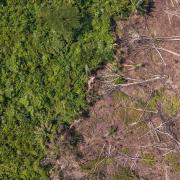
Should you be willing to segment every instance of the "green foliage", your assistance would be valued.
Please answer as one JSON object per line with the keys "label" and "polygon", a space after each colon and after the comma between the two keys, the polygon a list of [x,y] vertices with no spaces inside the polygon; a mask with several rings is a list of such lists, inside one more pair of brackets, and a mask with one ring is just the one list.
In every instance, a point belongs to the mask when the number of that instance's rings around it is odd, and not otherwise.
{"label": "green foliage", "polygon": [[126,101],[130,100],[130,97],[128,95],[121,91],[118,91],[113,94],[113,98],[121,101]]}
{"label": "green foliage", "polygon": [[89,0],[85,1],[73,0],[60,0],[44,1],[38,0],[34,1],[24,0],[1,0],[0,3],[0,99],[0,179],[46,179],[47,173],[40,163],[45,153],[45,143],[50,139],[57,124],[64,122],[68,122],[79,115],[83,111],[87,109],[85,89],[85,85],[87,78],[85,67],[89,67],[89,71],[96,69],[100,63],[110,61],[113,53],[112,49],[113,39],[111,33],[111,18],[115,15],[123,15],[127,16],[132,10],[131,2],[128,0],[118,1],[120,0]]}
{"label": "green foliage", "polygon": [[124,146],[121,150],[121,152],[128,155],[129,153],[129,148],[125,147]]}
{"label": "green foliage", "polygon": [[166,96],[162,94],[164,93],[157,93],[159,94],[155,94],[150,100],[148,104],[148,109],[151,110],[156,110],[157,108],[158,103],[161,102],[163,106],[164,110],[167,114],[172,116],[176,116],[176,115],[180,110],[180,98],[175,96]]}
{"label": "green foliage", "polygon": [[118,127],[117,126],[113,126],[113,124],[110,128],[109,133],[110,136],[112,136],[117,133],[118,129]]}
{"label": "green foliage", "polygon": [[153,166],[154,165],[156,161],[154,155],[151,153],[143,153],[142,157],[143,161],[146,165]]}
{"label": "green foliage", "polygon": [[49,26],[51,27],[57,32],[60,34],[63,39],[64,37],[66,41],[70,41],[72,39],[73,33],[74,30],[80,28],[80,14],[78,8],[69,4],[63,4],[60,6],[58,6],[51,9],[49,9],[49,7],[42,9],[42,17],[47,21]]}
{"label": "green foliage", "polygon": [[131,6],[133,11],[137,11],[141,13],[143,13],[147,12],[150,7],[148,6],[151,6],[152,2],[152,0],[131,0],[132,6]]}
{"label": "green foliage", "polygon": [[172,97],[163,97],[163,101],[164,107],[167,113],[171,115],[172,116],[176,116],[177,113],[180,112],[180,98],[175,96],[170,96]]}
{"label": "green foliage", "polygon": [[93,160],[91,160],[82,165],[81,164],[81,168],[84,172],[88,173],[88,178],[93,179],[93,180],[97,179],[97,178],[99,174],[104,168],[113,163],[114,159],[109,157],[99,157]]}
{"label": "green foliage", "polygon": [[167,154],[166,161],[166,162],[174,171],[179,172],[180,172],[180,153],[172,153],[168,155]]}
{"label": "green foliage", "polygon": [[119,170],[114,176],[113,180],[138,180],[139,179],[138,175],[134,174],[136,173],[134,172],[128,168],[122,168],[124,167],[120,168]]}

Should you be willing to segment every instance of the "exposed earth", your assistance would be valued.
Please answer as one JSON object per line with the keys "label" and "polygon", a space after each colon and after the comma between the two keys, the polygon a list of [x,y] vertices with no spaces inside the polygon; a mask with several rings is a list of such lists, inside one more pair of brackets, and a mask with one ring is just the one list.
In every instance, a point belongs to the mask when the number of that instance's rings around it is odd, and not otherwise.
{"label": "exposed earth", "polygon": [[108,64],[91,77],[88,86],[88,100],[92,105],[89,112],[69,126],[64,125],[59,127],[55,140],[49,144],[49,153],[46,160],[53,166],[51,174],[52,179],[57,180],[61,179],[70,180],[90,179],[107,180],[127,180],[132,179],[155,180],[176,180],[180,179],[180,78],[180,3],[176,0],[155,0],[154,4],[149,14],[144,16],[135,14],[127,20],[117,20],[115,34],[115,60],[112,64]]}

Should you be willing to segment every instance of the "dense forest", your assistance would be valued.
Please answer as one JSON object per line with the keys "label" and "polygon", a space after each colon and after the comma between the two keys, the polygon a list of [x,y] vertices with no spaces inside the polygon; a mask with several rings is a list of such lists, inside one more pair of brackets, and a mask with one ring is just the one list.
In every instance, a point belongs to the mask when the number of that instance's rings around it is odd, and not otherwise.
{"label": "dense forest", "polygon": [[113,59],[113,38],[112,34],[114,22],[117,16],[122,17],[126,17],[141,4],[145,1],[129,0],[27,0],[0,0],[0,179],[46,179],[48,176],[48,169],[42,166],[40,162],[44,157],[46,153],[46,148],[45,144],[53,138],[53,134],[60,123],[69,122],[73,120],[88,108],[85,90],[88,75],[102,63],[105,63]]}

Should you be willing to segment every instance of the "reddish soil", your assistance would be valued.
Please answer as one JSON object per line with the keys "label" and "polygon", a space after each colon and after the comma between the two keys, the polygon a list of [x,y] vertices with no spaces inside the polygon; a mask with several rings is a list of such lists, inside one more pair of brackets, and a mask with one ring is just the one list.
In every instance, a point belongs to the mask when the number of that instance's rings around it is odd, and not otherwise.
{"label": "reddish soil", "polygon": [[[89,101],[97,99],[97,96],[104,96],[99,100],[97,100],[91,108],[88,116],[75,121],[70,127],[60,127],[55,140],[49,144],[49,153],[48,158],[53,167],[51,174],[53,180],[59,179],[72,180],[88,179],[111,180],[117,179],[172,180],[176,180],[180,179],[180,150],[180,120],[180,35],[180,17],[175,15],[168,16],[167,12],[176,12],[180,9],[180,5],[174,0],[155,0],[153,11],[147,16],[134,15],[127,21],[117,20],[116,35],[118,38],[116,46],[116,68],[121,70],[121,74],[126,80],[123,85],[126,84],[125,87],[121,86],[114,87],[113,84],[109,84],[104,80],[102,80],[102,76],[118,74],[119,71],[113,71],[112,64],[107,65],[105,69],[98,72],[93,83],[94,88],[89,91]],[[127,176],[123,176],[122,172]]]}

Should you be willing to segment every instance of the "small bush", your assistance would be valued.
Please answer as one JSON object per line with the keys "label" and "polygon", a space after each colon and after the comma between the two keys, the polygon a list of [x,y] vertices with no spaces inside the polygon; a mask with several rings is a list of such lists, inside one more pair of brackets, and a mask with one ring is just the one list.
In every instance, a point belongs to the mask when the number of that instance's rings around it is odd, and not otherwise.
{"label": "small bush", "polygon": [[166,158],[166,162],[174,171],[179,172],[180,172],[180,153],[173,153],[169,154]]}
{"label": "small bush", "polygon": [[155,157],[153,154],[149,153],[144,153],[142,156],[143,161],[146,165],[153,166],[155,163],[156,162]]}
{"label": "small bush", "polygon": [[138,180],[138,178],[139,180],[138,175],[136,175],[136,173],[128,168],[122,168],[124,167],[120,168],[119,170],[114,176],[113,180]]}

